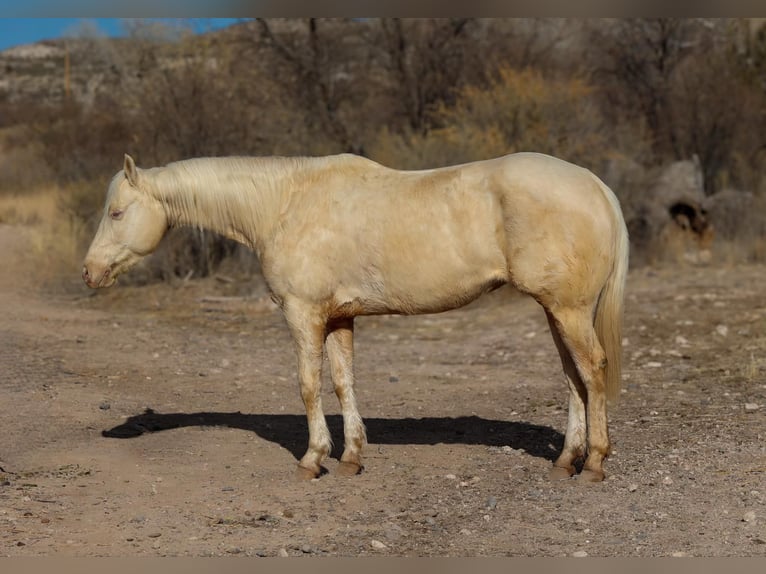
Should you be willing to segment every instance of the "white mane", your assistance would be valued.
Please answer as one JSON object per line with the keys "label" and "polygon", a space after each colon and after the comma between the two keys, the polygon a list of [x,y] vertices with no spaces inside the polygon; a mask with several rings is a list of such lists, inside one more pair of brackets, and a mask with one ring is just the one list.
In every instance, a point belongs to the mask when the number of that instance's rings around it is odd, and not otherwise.
{"label": "white mane", "polygon": [[173,162],[164,167],[141,170],[142,186],[165,206],[171,226],[192,226],[202,229],[210,229],[239,240],[254,247],[246,238],[268,233],[296,190],[304,189],[306,185],[360,163],[378,165],[368,160],[349,155],[316,158],[306,157],[242,157],[198,158]]}

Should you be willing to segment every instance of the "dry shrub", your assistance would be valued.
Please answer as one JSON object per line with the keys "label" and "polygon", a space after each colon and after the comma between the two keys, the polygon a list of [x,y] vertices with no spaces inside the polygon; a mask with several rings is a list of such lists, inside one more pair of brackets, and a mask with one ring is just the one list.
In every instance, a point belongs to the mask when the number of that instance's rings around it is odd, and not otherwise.
{"label": "dry shrub", "polygon": [[716,261],[730,263],[766,263],[766,221],[763,216],[766,212],[766,194],[755,195],[735,190],[725,190],[709,198],[707,205],[715,230],[716,238],[713,244],[713,256]]}
{"label": "dry shrub", "polygon": [[33,190],[51,181],[53,174],[50,168],[41,158],[42,145],[35,139],[26,126],[18,126],[11,128],[5,128],[0,131],[0,194],[10,193],[15,194],[23,193],[27,190]]}
{"label": "dry shrub", "polygon": [[52,220],[56,211],[56,195],[49,190],[38,190],[34,192],[28,192],[21,194],[6,193],[0,196],[0,224],[17,225],[40,225]]}
{"label": "dry shrub", "polygon": [[388,130],[382,131],[371,147],[372,156],[383,163],[402,168],[432,167],[490,158],[521,151],[533,151],[547,153],[583,165],[601,165],[609,156],[608,133],[592,97],[593,88],[580,78],[550,79],[535,69],[518,70],[503,68],[486,90],[469,85],[459,91],[455,106],[440,105],[437,115],[439,127],[423,135],[411,133],[395,134]]}
{"label": "dry shrub", "polygon": [[79,283],[79,270],[83,255],[83,246],[88,237],[85,228],[79,219],[68,214],[62,207],[63,192],[59,187],[52,186],[35,189],[19,195],[0,195],[0,223],[15,226],[23,233],[28,249],[25,260],[32,268],[30,272],[35,280],[53,286],[61,286],[62,282],[70,284]]}

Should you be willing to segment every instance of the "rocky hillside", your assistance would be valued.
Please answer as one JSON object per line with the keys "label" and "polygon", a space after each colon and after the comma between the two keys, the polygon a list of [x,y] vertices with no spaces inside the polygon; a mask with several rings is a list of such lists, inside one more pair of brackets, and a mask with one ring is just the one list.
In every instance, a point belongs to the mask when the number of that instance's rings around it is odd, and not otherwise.
{"label": "rocky hillside", "polygon": [[[178,67],[181,58],[204,51],[200,47],[245,50],[258,44],[252,40],[262,32],[255,21],[244,21],[229,27],[195,35],[189,35],[183,30],[160,27],[140,29],[123,38],[110,38],[95,35],[86,37],[48,40],[32,44],[16,46],[0,52],[0,103],[57,104],[64,102],[68,95],[75,101],[89,104],[103,90],[120,86],[124,88],[133,79],[141,77],[142,71],[159,63],[160,67],[169,68]],[[347,20],[336,20],[323,23],[323,33],[348,41],[351,28],[358,35],[360,27],[366,28],[369,23]],[[293,19],[271,19],[270,24],[273,34],[302,36],[305,32],[305,22]],[[182,38],[185,42],[179,54],[179,42]],[[249,38],[244,49],[241,40],[245,37]]]}
{"label": "rocky hillside", "polygon": [[107,39],[89,40],[55,40],[13,47],[0,53],[0,101],[35,103],[61,103],[65,99],[68,87],[71,98],[81,101],[92,100],[105,78],[110,72],[110,64],[106,56],[125,41]]}
{"label": "rocky hillside", "polygon": [[[68,95],[77,102],[91,103],[101,90],[120,84],[131,64],[133,74],[140,74],[141,58],[149,44],[154,47],[171,44],[173,40],[180,37],[177,31],[160,30],[150,33],[144,31],[127,38],[109,38],[101,36],[48,40],[32,44],[16,46],[0,52],[0,102],[50,104],[62,103]],[[242,24],[200,35],[192,41],[205,42],[220,42],[232,37],[247,24]],[[172,66],[172,62],[165,63]]]}

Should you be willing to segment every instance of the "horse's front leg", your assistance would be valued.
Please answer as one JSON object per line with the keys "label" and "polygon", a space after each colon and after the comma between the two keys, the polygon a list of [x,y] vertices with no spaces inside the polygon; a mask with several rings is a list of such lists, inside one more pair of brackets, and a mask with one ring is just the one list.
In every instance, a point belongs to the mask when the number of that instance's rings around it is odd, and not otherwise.
{"label": "horse's front leg", "polygon": [[357,474],[362,471],[361,452],[366,442],[365,428],[357,407],[354,389],[353,356],[353,319],[345,319],[331,325],[328,330],[326,342],[335,392],[341,405],[344,425],[344,450],[337,470],[338,474],[349,476]]}
{"label": "horse's front leg", "polygon": [[296,348],[301,396],[306,409],[309,434],[308,448],[298,465],[297,474],[298,478],[307,479],[318,477],[322,471],[321,463],[330,452],[332,445],[331,438],[322,408],[321,395],[321,371],[323,356],[323,345],[325,330],[325,321],[311,306],[303,305],[298,302],[291,302],[284,306],[285,315],[295,343]]}

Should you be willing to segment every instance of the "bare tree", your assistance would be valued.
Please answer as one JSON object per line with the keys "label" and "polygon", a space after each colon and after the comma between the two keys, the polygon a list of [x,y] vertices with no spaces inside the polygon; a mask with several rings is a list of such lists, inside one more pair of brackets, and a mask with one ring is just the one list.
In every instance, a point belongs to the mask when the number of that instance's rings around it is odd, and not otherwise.
{"label": "bare tree", "polygon": [[423,132],[430,126],[435,104],[451,100],[453,93],[465,79],[465,65],[472,51],[469,46],[472,42],[469,31],[473,23],[468,19],[417,19],[385,18],[378,21],[381,34],[379,47],[383,53],[383,63],[390,75],[389,89],[392,93],[392,101],[399,105],[411,128],[417,132]]}
{"label": "bare tree", "polygon": [[644,118],[653,137],[653,146],[656,153],[678,152],[673,130],[666,129],[672,119],[669,113],[671,78],[678,65],[696,48],[701,24],[695,20],[664,18],[652,19],[628,19],[603,22],[591,28],[590,43],[597,49],[592,52],[596,76],[604,86],[604,93],[612,110],[622,113],[632,110]]}
{"label": "bare tree", "polygon": [[[287,94],[292,94],[307,112],[307,121],[318,123],[317,128],[327,133],[342,151],[359,152],[362,145],[356,141],[342,112],[351,97],[349,68],[353,57],[359,55],[344,40],[350,38],[324,28],[332,26],[314,17],[301,21],[301,27],[294,26],[295,22],[276,22],[262,18],[257,20],[260,31],[260,39],[267,48],[271,49],[276,59],[276,65],[272,70],[275,78],[282,82]],[[340,23],[348,25],[348,20]]]}

